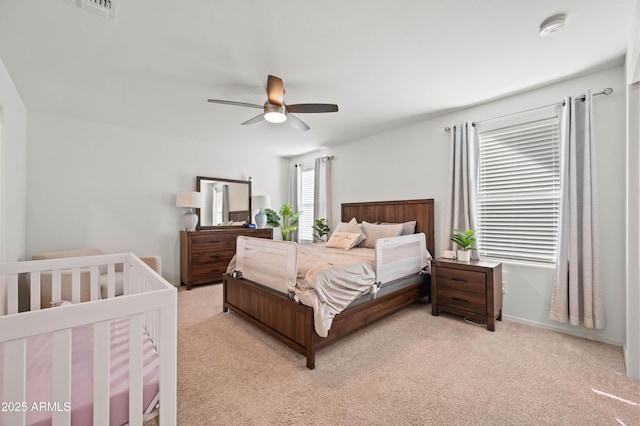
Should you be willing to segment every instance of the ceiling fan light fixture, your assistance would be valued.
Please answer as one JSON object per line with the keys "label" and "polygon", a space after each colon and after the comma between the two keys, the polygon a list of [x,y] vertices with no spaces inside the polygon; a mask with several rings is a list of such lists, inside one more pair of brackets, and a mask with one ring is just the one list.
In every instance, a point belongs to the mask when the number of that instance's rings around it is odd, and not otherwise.
{"label": "ceiling fan light fixture", "polygon": [[286,110],[284,104],[280,106],[270,104],[266,104],[264,110],[265,111],[264,115],[264,119],[272,123],[281,123],[287,120]]}
{"label": "ceiling fan light fixture", "polygon": [[564,27],[566,16],[563,14],[559,14],[550,17],[546,19],[540,24],[539,31],[540,36],[547,36],[558,31],[559,30]]}

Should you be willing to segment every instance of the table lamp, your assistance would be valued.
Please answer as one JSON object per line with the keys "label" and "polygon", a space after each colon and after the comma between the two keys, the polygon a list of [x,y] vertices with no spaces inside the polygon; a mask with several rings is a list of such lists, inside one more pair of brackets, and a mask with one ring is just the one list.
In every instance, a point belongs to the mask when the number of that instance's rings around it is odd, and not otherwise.
{"label": "table lamp", "polygon": [[202,193],[195,191],[185,191],[178,193],[175,206],[189,209],[183,216],[183,223],[186,231],[195,231],[198,221],[198,217],[194,209],[203,207],[203,197]]}

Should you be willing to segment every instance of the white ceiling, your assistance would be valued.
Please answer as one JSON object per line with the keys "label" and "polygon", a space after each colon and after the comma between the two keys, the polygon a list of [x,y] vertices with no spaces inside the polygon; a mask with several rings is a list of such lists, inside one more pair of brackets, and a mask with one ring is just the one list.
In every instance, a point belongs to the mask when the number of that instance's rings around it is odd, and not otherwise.
{"label": "white ceiling", "polygon": [[[45,112],[186,138],[249,148],[258,144],[286,157],[408,124],[453,109],[501,97],[623,61],[637,0],[325,0],[321,1],[301,0],[118,0],[116,20],[110,21],[74,7],[61,0],[0,0],[0,55],[29,111]],[[208,97],[261,104],[266,100],[265,86],[268,73],[284,79],[286,103],[337,103],[338,113],[297,115],[312,127],[305,133],[287,125],[263,122],[248,127],[239,124],[257,114],[260,110],[207,103]],[[538,36],[538,26],[545,18],[562,12],[567,15],[565,29],[548,37]]]}

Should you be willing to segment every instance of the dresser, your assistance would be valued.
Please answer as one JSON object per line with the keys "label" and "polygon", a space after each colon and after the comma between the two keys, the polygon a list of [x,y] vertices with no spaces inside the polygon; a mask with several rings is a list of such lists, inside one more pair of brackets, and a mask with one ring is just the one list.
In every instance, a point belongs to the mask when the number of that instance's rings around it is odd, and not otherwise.
{"label": "dresser", "polygon": [[431,293],[432,315],[437,316],[442,311],[464,316],[485,322],[488,330],[495,331],[495,320],[502,320],[502,263],[484,260],[473,260],[466,262],[439,258],[432,261],[431,266]]}
{"label": "dresser", "polygon": [[193,285],[217,282],[222,281],[222,276],[226,271],[228,265],[236,250],[236,240],[238,236],[246,236],[272,239],[272,228],[251,229],[238,227],[234,228],[208,229],[188,232],[180,231],[180,266],[181,282],[190,290]]}

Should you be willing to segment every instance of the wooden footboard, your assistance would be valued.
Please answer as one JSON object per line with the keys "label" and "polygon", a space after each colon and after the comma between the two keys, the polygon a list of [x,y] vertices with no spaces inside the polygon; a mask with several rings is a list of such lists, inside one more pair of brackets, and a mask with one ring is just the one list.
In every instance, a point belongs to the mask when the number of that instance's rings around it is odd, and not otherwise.
{"label": "wooden footboard", "polygon": [[307,367],[312,370],[315,366],[315,353],[317,349],[353,331],[365,326],[406,306],[424,297],[429,294],[429,276],[421,275],[404,279],[400,289],[347,309],[334,318],[330,332],[325,339],[315,334],[312,308],[295,302],[286,296],[254,282],[225,275],[223,279],[223,288],[224,294],[223,311],[230,310],[305,356],[307,360]]}

